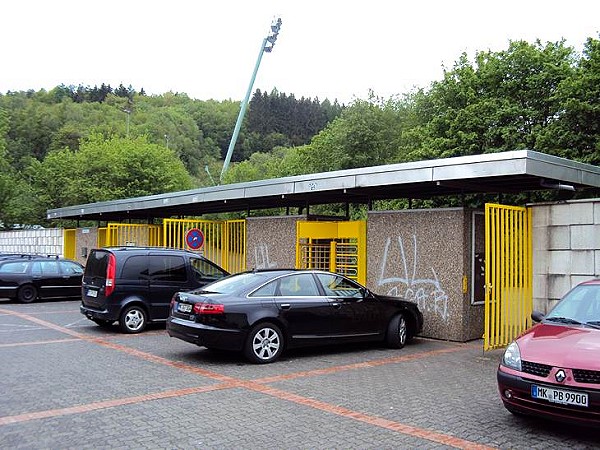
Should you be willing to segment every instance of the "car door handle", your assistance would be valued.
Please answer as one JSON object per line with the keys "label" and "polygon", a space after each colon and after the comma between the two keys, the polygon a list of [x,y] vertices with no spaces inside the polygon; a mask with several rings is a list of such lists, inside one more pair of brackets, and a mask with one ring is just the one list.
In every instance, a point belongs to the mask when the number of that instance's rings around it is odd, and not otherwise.
{"label": "car door handle", "polygon": [[291,304],[287,303],[282,303],[284,304],[280,304],[281,309],[285,309],[286,310],[291,308]]}
{"label": "car door handle", "polygon": [[339,302],[332,302],[331,304],[333,308],[339,309],[341,307],[341,303]]}

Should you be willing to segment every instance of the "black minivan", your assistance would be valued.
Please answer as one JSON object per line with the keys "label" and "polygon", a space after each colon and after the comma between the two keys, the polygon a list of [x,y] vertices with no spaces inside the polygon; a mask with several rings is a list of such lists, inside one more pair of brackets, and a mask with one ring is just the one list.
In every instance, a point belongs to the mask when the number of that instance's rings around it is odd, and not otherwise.
{"label": "black minivan", "polygon": [[138,333],[144,330],[149,322],[165,321],[169,314],[169,305],[172,297],[175,292],[195,289],[230,274],[222,268],[200,255],[187,250],[152,247],[109,247],[91,250],[86,263],[82,285],[82,302],[80,310],[86,317],[101,326],[109,326],[118,320],[119,328],[125,333]]}

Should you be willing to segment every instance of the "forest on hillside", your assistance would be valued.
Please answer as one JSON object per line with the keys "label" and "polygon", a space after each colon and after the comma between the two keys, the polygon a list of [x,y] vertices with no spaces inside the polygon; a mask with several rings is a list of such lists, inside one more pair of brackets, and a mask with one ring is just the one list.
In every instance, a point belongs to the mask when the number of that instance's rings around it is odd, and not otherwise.
{"label": "forest on hillside", "polygon": [[327,100],[300,98],[274,90],[269,93],[256,91],[251,99],[229,169],[221,181],[219,177],[240,107],[237,101],[195,100],[180,92],[151,96],[130,86],[58,86],[51,90],[0,93],[0,226],[37,224],[50,225],[44,218],[48,208],[183,190],[196,187],[392,163],[524,149],[529,149],[595,165],[600,165],[600,40],[589,37],[580,53],[563,42],[512,41],[504,51],[479,51],[471,60],[464,54],[428,87],[385,99],[375,95],[343,105]]}

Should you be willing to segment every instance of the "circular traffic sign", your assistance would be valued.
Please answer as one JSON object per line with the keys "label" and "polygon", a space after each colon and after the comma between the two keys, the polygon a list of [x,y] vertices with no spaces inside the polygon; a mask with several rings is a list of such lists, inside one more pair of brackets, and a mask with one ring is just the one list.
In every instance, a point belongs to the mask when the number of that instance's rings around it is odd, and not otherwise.
{"label": "circular traffic sign", "polygon": [[201,249],[204,243],[204,234],[199,228],[194,228],[189,230],[186,234],[186,243],[188,247],[194,250]]}

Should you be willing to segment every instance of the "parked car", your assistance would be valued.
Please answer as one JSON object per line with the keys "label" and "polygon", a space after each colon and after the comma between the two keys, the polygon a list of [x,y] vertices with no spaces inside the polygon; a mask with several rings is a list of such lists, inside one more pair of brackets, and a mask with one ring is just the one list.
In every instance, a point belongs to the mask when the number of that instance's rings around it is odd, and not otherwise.
{"label": "parked car", "polygon": [[192,292],[179,292],[173,298],[166,330],[170,336],[207,348],[240,351],[253,363],[269,363],[277,360],[285,349],[302,346],[367,341],[385,341],[388,346],[401,349],[409,339],[421,332],[423,324],[423,317],[416,304],[399,298],[377,295],[361,285],[341,275],[317,270],[272,270],[250,271],[230,276]]}
{"label": "parked car", "polygon": [[500,396],[507,410],[514,413],[530,415],[587,425],[600,426],[600,280],[592,280],[580,284],[567,293],[555,307],[546,315],[536,312],[532,314],[533,321],[539,322],[508,346],[498,367],[497,379]]}
{"label": "parked car", "polygon": [[106,327],[117,321],[121,330],[125,333],[138,333],[144,330],[149,322],[164,322],[168,317],[170,300],[175,292],[197,288],[228,275],[227,271],[200,255],[187,250],[150,247],[112,247],[91,250],[86,263],[82,286],[82,301],[80,312],[99,325]]}
{"label": "parked car", "polygon": [[81,296],[81,290],[83,266],[75,261],[53,257],[47,257],[35,255],[4,255],[0,260],[0,297],[15,299],[23,303],[31,303],[37,299],[58,298],[73,298]]}

